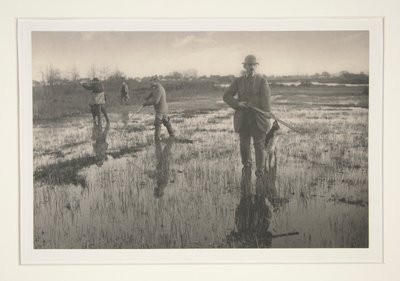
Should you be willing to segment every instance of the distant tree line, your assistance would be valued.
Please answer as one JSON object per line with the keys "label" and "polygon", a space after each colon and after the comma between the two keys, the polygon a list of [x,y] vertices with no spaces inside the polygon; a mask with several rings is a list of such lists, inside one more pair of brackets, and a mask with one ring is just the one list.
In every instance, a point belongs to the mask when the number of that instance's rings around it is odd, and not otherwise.
{"label": "distant tree line", "polygon": [[[40,92],[50,95],[63,94],[67,95],[81,90],[78,82],[96,77],[103,81],[105,88],[119,88],[122,81],[126,81],[130,89],[143,90],[147,89],[151,76],[130,78],[117,68],[113,70],[106,66],[102,67],[90,66],[85,78],[81,77],[78,70],[74,65],[69,71],[64,72],[50,64],[40,72],[41,81],[33,81],[34,92]],[[159,75],[160,79],[167,90],[182,90],[207,89],[214,88],[219,85],[226,85],[232,83],[235,77],[234,75],[205,75],[199,76],[197,70],[193,69],[189,69],[184,71],[174,71],[166,75]],[[274,82],[299,81],[306,83],[310,81],[323,82],[357,84],[369,84],[369,75],[362,72],[357,74],[346,71],[342,71],[339,73],[331,74],[325,71],[311,75],[285,75],[277,76],[273,75],[265,76],[273,85]]]}
{"label": "distant tree line", "polygon": [[351,73],[347,71],[341,71],[338,73],[334,73],[332,74],[325,71],[321,73],[316,73],[312,75],[289,75],[277,76],[273,75],[269,76],[266,76],[270,82],[280,82],[295,81],[299,81],[304,83],[311,82],[331,83],[352,84],[369,84],[369,75],[362,72],[358,73]]}

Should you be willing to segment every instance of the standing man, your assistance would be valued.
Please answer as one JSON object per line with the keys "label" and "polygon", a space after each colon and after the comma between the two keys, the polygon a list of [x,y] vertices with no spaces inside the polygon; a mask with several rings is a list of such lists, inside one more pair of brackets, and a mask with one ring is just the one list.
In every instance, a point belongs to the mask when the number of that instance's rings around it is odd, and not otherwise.
{"label": "standing man", "polygon": [[129,89],[127,84],[125,83],[127,82],[122,82],[122,85],[120,89],[121,96],[120,97],[121,101],[121,105],[124,104],[126,105],[129,99]]}
{"label": "standing man", "polygon": [[96,116],[98,120],[97,124],[101,124],[101,113],[102,111],[108,124],[110,121],[107,114],[105,106],[106,99],[104,91],[104,88],[102,84],[99,80],[98,78],[93,78],[92,81],[88,82],[81,82],[81,84],[85,89],[93,91],[92,92],[92,99],[90,103],[89,104],[91,108],[91,112],[93,117],[93,121],[96,125]]}
{"label": "standing man", "polygon": [[267,114],[271,112],[270,97],[270,89],[267,80],[263,77],[255,73],[258,64],[255,56],[249,54],[242,63],[246,72],[244,76],[235,79],[223,96],[223,100],[235,110],[234,119],[234,131],[239,133],[241,158],[243,165],[241,187],[243,196],[250,196],[251,180],[251,172],[252,160],[250,143],[252,138],[255,151],[256,173],[256,191],[262,189],[262,180],[265,169],[265,164],[264,147],[265,137],[270,128],[270,121]]}
{"label": "standing man", "polygon": [[150,80],[151,86],[151,90],[150,94],[146,97],[145,101],[142,106],[149,106],[153,105],[156,113],[154,125],[155,125],[155,142],[160,141],[160,137],[161,125],[162,124],[166,127],[168,132],[171,137],[175,136],[170,119],[168,115],[168,107],[166,97],[166,93],[164,88],[161,84],[157,76],[153,76]]}

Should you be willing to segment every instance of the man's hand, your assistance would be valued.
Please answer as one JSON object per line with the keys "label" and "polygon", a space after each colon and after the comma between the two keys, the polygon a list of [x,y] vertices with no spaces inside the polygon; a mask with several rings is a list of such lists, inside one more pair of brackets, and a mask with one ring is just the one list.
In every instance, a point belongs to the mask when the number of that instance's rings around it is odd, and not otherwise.
{"label": "man's hand", "polygon": [[238,101],[238,108],[241,109],[246,109],[250,107],[248,105],[247,102],[240,101],[239,103]]}

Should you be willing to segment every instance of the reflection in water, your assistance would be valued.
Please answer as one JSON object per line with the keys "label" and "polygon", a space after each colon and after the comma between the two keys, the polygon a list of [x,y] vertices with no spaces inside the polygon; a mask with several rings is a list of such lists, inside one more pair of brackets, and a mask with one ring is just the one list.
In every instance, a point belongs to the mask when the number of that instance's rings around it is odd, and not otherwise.
{"label": "reflection in water", "polygon": [[235,227],[236,231],[232,231],[227,237],[227,241],[231,247],[245,248],[264,247],[271,247],[272,239],[272,235],[268,230],[270,224],[271,212],[265,201],[266,194],[269,194],[268,181],[266,181],[272,177],[265,178],[265,182],[257,182],[256,195],[251,194],[251,169],[242,169],[241,190],[241,197],[240,202],[235,211]]}
{"label": "reflection in water", "polygon": [[163,196],[166,187],[169,181],[169,171],[171,155],[171,149],[174,142],[174,138],[168,138],[166,144],[163,149],[160,141],[156,141],[156,149],[155,153],[157,161],[156,170],[156,185],[154,189],[154,197],[159,198]]}
{"label": "reflection in water", "polygon": [[[102,166],[104,161],[107,160],[107,153],[108,144],[106,140],[110,127],[108,123],[103,131],[101,125],[93,124],[92,136],[94,156],[86,156],[67,160],[58,162],[36,169],[34,173],[34,180],[44,182],[53,186],[56,185],[68,185],[66,184],[80,185],[85,188],[87,185],[86,178],[78,173],[84,168],[95,164],[98,166]],[[120,152],[122,155],[124,152]]]}
{"label": "reflection in water", "polygon": [[99,125],[93,124],[92,137],[93,144],[92,144],[96,159],[96,165],[100,167],[101,166],[103,165],[104,161],[108,159],[108,158],[106,153],[108,148],[107,137],[110,128],[110,124],[108,122],[104,129],[104,131],[102,130],[102,126],[100,123]]}
{"label": "reflection in water", "polygon": [[236,209],[235,214],[235,221],[236,231],[233,231],[228,235],[227,240],[231,247],[248,248],[271,247],[273,235],[268,230],[270,224],[271,212],[263,197],[257,195],[255,196],[251,195],[246,197],[242,197],[239,204]]}
{"label": "reflection in water", "polygon": [[122,112],[121,113],[121,119],[125,127],[126,125],[127,127],[130,117],[130,112],[128,111],[124,111]]}
{"label": "reflection in water", "polygon": [[[279,136],[275,134],[279,129],[279,124],[275,121],[273,126],[267,136],[265,145],[267,157],[266,162],[266,167],[262,177],[257,179],[255,191],[257,192],[254,196],[251,191],[251,168],[242,168],[241,189],[241,197],[240,202],[235,211],[235,227],[236,231],[232,231],[226,238],[231,247],[238,247],[243,248],[252,247],[271,247],[272,242],[272,238],[284,235],[274,236],[269,230],[272,213],[269,207],[266,203],[266,198],[270,202],[276,211],[283,203],[288,201],[279,198],[276,186],[277,165],[276,150],[276,145]],[[298,233],[290,233],[285,235],[294,235]]]}
{"label": "reflection in water", "polygon": [[275,208],[277,208],[284,203],[287,202],[284,198],[279,198],[278,193],[276,186],[277,172],[277,165],[275,161],[275,164],[270,166],[269,165],[269,170],[264,172],[262,179],[262,184],[260,189],[257,189],[257,194],[263,197],[267,197],[269,201],[274,207]]}

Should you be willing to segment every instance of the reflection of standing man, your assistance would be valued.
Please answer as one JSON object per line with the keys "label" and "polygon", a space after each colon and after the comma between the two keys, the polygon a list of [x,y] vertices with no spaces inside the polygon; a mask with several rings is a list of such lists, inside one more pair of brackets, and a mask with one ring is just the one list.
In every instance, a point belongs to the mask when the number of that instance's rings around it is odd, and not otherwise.
{"label": "reflection of standing man", "polygon": [[264,199],[259,196],[242,196],[240,202],[235,211],[235,225],[236,231],[232,231],[227,237],[227,241],[231,244],[232,247],[239,248],[258,248],[271,247],[273,236],[269,229],[272,214]]}
{"label": "reflection of standing man", "polygon": [[[240,141],[240,150],[243,167],[242,174],[242,181],[241,188],[244,195],[250,195],[251,179],[251,167],[252,163],[250,142],[252,137],[255,151],[257,186],[262,184],[262,177],[265,169],[264,152],[264,143],[266,134],[270,128],[270,122],[267,115],[252,108],[260,109],[265,112],[271,112],[270,97],[270,89],[267,80],[263,77],[255,73],[258,64],[254,55],[247,55],[242,65],[246,71],[245,75],[235,79],[223,96],[224,101],[229,105],[236,110],[234,117],[234,131],[239,133]],[[237,95],[237,99],[233,97]]]}
{"label": "reflection of standing man", "polygon": [[168,115],[168,107],[166,97],[166,93],[164,88],[161,84],[157,76],[153,76],[150,81],[151,85],[151,93],[147,96],[143,106],[148,106],[153,105],[156,112],[155,121],[154,123],[155,127],[155,140],[158,141],[160,140],[160,133],[162,123],[166,127],[170,136],[174,138],[174,133],[170,119]]}
{"label": "reflection of standing man", "polygon": [[127,82],[122,82],[122,85],[120,89],[120,94],[121,94],[120,98],[121,100],[121,104],[127,104],[127,103],[129,99],[129,89],[127,84],[125,83]]}
{"label": "reflection of standing man", "polygon": [[109,159],[108,158],[106,153],[108,148],[107,138],[110,127],[110,125],[108,122],[103,132],[101,124],[97,125],[95,124],[94,123],[92,132],[93,148],[94,152],[96,156],[96,162],[97,166],[102,166],[105,160]]}
{"label": "reflection of standing man", "polygon": [[156,157],[157,161],[156,172],[156,176],[157,184],[154,190],[154,197],[158,198],[162,197],[165,189],[169,181],[169,171],[171,155],[171,150],[173,143],[173,138],[169,138],[163,150],[160,141],[156,141]]}

